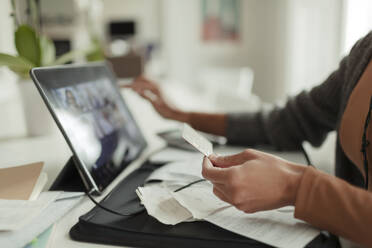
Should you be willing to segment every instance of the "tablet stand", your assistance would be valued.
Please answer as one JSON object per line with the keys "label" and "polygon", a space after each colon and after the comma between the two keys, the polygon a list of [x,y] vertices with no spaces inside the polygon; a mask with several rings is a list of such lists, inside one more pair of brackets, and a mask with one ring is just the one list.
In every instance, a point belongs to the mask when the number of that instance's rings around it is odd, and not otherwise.
{"label": "tablet stand", "polygon": [[75,161],[73,156],[72,155],[53,183],[49,190],[54,191],[62,191],[77,192],[81,192],[85,191],[85,187],[82,179],[75,165]]}
{"label": "tablet stand", "polygon": [[[114,209],[122,209],[120,208],[111,208],[107,206],[103,206],[98,203],[92,198],[91,193],[87,193],[83,180],[76,167],[73,155],[68,161],[55,180],[49,190],[52,191],[82,192],[85,192],[88,196],[98,207],[102,208],[106,211],[116,214],[120,215],[127,216],[135,215],[144,211],[145,209],[143,205],[141,205],[135,192],[135,191],[139,185],[136,184],[134,185],[130,183],[122,182],[116,187],[120,187],[121,184],[127,189],[131,189],[131,196],[124,198],[121,196],[118,198],[122,204],[126,206],[124,211],[118,211]],[[103,199],[106,199],[110,198],[110,194]],[[142,171],[144,169],[137,169],[138,171]],[[141,178],[141,183],[143,182],[144,178]]]}

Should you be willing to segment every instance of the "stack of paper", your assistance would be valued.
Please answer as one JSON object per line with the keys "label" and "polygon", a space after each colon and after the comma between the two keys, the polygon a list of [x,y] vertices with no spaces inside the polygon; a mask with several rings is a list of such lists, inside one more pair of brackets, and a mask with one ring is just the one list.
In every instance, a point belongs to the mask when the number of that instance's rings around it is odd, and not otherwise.
{"label": "stack of paper", "polygon": [[33,164],[4,168],[0,168],[0,247],[14,248],[19,247],[23,247],[49,227],[80,201],[82,197],[83,193],[79,192],[41,192],[47,181],[46,173],[42,173],[43,163],[33,163]]}
{"label": "stack of paper", "polygon": [[293,217],[293,211],[287,211],[275,210],[258,212],[253,214],[247,214],[232,207],[233,208],[228,208],[211,215],[204,219],[227,230],[259,241],[276,247],[291,248],[304,247],[318,235],[320,231],[301,221]]}
{"label": "stack of paper", "polygon": [[188,159],[183,161],[173,162],[165,165],[154,171],[145,181],[147,183],[155,181],[166,181],[170,182],[172,181],[181,183],[184,182],[190,182],[196,180],[201,179],[202,175],[201,174],[201,158]]}
{"label": "stack of paper", "polygon": [[[0,231],[0,247],[15,248],[23,247],[48,228],[80,202],[84,193],[80,192],[43,192],[33,204],[40,204],[42,210],[37,214],[33,214],[33,217],[27,217],[30,221],[24,225],[20,225],[19,229],[11,231]],[[18,207],[17,211],[24,216],[29,214],[28,210],[22,209],[25,205]],[[44,203],[49,202],[53,199],[53,200],[49,205],[45,207],[38,202],[40,197]],[[10,219],[6,217],[0,220],[0,224]],[[8,210],[0,208],[0,214]],[[19,220],[18,216],[17,219],[13,219],[13,223]],[[29,203],[34,201],[28,201]],[[54,247],[52,244],[50,247]]]}
{"label": "stack of paper", "polygon": [[203,156],[199,153],[186,150],[182,150],[170,147],[167,147],[152,155],[149,159],[150,163],[161,164],[172,162],[186,160],[192,157],[202,158]]}
{"label": "stack of paper", "polygon": [[47,248],[52,247],[52,243],[53,239],[52,240],[53,233],[55,229],[55,225],[54,224],[52,225],[42,233],[39,235],[24,247],[25,248]]}
{"label": "stack of paper", "polygon": [[0,231],[12,231],[17,230],[23,227],[42,212],[49,205],[56,200],[60,193],[61,192],[44,192],[39,196],[37,200],[32,201],[22,200],[0,200]]}
{"label": "stack of paper", "polygon": [[[161,181],[163,182],[155,184],[153,183],[137,189],[137,193],[149,215],[154,217],[164,224],[174,225],[184,221],[205,220],[223,228],[246,237],[252,238],[267,244],[278,247],[303,247],[320,233],[320,231],[301,221],[293,217],[293,207],[287,207],[283,209],[259,212],[252,214],[247,214],[239,210],[227,203],[222,201],[213,194],[213,184],[202,180],[201,171],[202,159],[194,157],[193,159],[180,161],[171,163],[156,171],[147,179],[147,182]],[[205,138],[201,137],[190,126],[185,126],[183,136],[186,140],[202,153],[207,156],[213,152],[212,146]],[[198,181],[193,184],[190,183]]]}
{"label": "stack of paper", "polygon": [[212,185],[206,182],[198,183],[179,191],[174,192],[181,184],[165,183],[152,184],[138,188],[137,192],[148,213],[164,224],[173,225],[186,221],[205,220],[232,232],[254,239],[273,246],[290,248],[293,247],[303,247],[318,235],[320,231],[305,223],[293,217],[293,208],[288,208],[260,212],[252,214],[247,214],[220,200],[212,193]]}
{"label": "stack of paper", "polygon": [[213,194],[213,187],[210,183],[205,181],[205,182],[198,183],[186,188],[176,192],[172,192],[172,196],[184,207],[191,212],[193,218],[198,219],[204,219],[210,215],[226,208],[232,207],[231,205],[223,201],[222,201]]}

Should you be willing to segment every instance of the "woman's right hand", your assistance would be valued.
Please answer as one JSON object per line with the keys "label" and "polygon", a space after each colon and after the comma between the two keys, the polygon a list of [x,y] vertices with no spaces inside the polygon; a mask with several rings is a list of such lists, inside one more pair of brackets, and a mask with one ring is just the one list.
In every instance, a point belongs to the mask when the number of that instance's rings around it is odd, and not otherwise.
{"label": "woman's right hand", "polygon": [[290,205],[295,205],[297,193],[302,177],[306,167],[298,165],[267,153],[251,149],[247,149],[241,153],[229,156],[219,156],[213,155],[204,158],[203,164],[202,175],[213,184],[213,193],[222,200],[231,204],[237,208],[247,213],[254,213],[254,212],[274,209]]}
{"label": "woman's right hand", "polygon": [[125,88],[129,88],[133,90],[141,96],[149,101],[155,109],[163,118],[175,120],[183,122],[187,122],[188,118],[188,114],[184,112],[169,104],[165,99],[160,89],[157,84],[149,80],[142,76],[140,76],[134,80],[134,82],[129,85],[122,86]]}

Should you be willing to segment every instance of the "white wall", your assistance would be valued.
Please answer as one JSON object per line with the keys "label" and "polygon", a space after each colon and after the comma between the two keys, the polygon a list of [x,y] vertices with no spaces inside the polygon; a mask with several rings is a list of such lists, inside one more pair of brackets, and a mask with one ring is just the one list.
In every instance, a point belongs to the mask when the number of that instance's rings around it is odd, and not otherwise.
{"label": "white wall", "polygon": [[232,67],[249,66],[254,70],[255,76],[253,91],[264,100],[270,102],[285,99],[288,94],[296,94],[305,87],[309,88],[319,83],[337,66],[341,52],[342,34],[341,29],[343,0],[241,0],[241,41],[237,44],[227,42],[211,43],[202,43],[201,38],[201,0],[105,0],[104,11],[104,19],[129,18],[137,20],[139,24],[139,32],[138,37],[140,41],[160,41],[162,45],[163,56],[166,60],[166,69],[170,77],[185,83],[196,83],[198,72],[201,68],[208,66],[225,66]]}
{"label": "white wall", "polygon": [[[0,125],[0,139],[5,138],[24,136],[26,132],[23,115],[23,110],[21,100],[16,82],[16,78],[14,74],[7,69],[0,67],[0,114],[1,118]],[[0,7],[0,28],[1,32],[0,39],[0,52],[14,54],[15,52],[13,41],[13,21],[10,16],[11,10],[10,1],[2,1]]]}
{"label": "white wall", "polygon": [[344,0],[345,4],[344,13],[344,21],[343,40],[344,40],[342,48],[343,53],[347,54],[356,41],[365,35],[372,30],[372,0]]}
{"label": "white wall", "polygon": [[[0,8],[0,28],[1,32],[0,39],[0,52],[5,53],[10,53],[14,54],[15,51],[13,43],[13,21],[10,17],[11,10],[10,1],[2,1]],[[8,93],[9,95],[9,87],[14,83],[15,79],[9,71],[9,70],[3,67],[0,67],[0,90],[0,103],[5,100],[9,98]]]}
{"label": "white wall", "polygon": [[322,82],[337,66],[341,58],[342,30],[342,22],[343,2],[339,0],[305,0],[301,1],[295,0],[288,0],[288,7],[287,24],[288,28],[287,39],[287,53],[285,57],[286,65],[286,72],[287,94],[293,95],[304,89],[308,89]]}
{"label": "white wall", "polygon": [[[164,0],[163,7],[163,42],[165,55],[168,60],[168,68],[171,77],[179,79],[187,83],[194,83],[199,69],[205,66],[248,66],[252,67],[255,73],[255,83],[253,91],[266,100],[276,99],[282,94],[282,90],[280,86],[283,80],[281,72],[282,68],[281,61],[284,55],[283,51],[284,43],[282,38],[285,33],[285,9],[281,2],[276,0],[249,0],[241,1],[241,41],[237,44],[227,42],[221,43],[203,43],[200,38],[201,18],[200,0],[177,1],[169,0]],[[268,85],[271,90],[266,90]]]}
{"label": "white wall", "polygon": [[12,44],[13,40],[13,22],[11,17],[10,19],[10,15],[11,11],[10,1],[2,1],[0,5],[0,28],[1,32],[0,39],[0,51],[3,52],[10,52],[14,51]]}
{"label": "white wall", "polygon": [[249,66],[255,71],[255,79],[253,91],[264,100],[270,102],[275,102],[286,97],[286,95],[296,93],[305,87],[311,87],[320,82],[336,67],[340,57],[340,48],[342,1],[336,0],[241,0],[241,25],[242,39],[238,45],[227,43],[204,44],[200,38],[201,17],[199,0],[178,1],[170,0],[164,0],[163,9],[164,48],[168,62],[168,68],[172,77],[180,79],[187,83],[194,82],[200,67],[211,65],[234,66]]}

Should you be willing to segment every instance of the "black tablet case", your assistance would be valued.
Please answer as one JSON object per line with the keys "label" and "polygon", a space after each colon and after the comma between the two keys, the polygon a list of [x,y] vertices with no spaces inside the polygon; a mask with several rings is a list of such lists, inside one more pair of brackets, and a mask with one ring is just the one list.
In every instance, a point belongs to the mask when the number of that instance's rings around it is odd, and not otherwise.
{"label": "black tablet case", "polygon": [[[162,224],[152,217],[148,215],[146,211],[130,217],[124,217],[110,213],[97,206],[81,217],[80,216],[78,223],[71,228],[70,235],[72,239],[79,241],[123,246],[157,248],[161,247],[170,248],[203,247],[208,248],[229,247],[233,248],[248,247],[272,247],[251,239],[232,233],[205,221],[181,223],[174,226]],[[135,189],[139,186],[141,186],[150,173],[159,166],[147,162],[127,177],[116,186],[109,195],[100,202],[105,206],[120,212],[131,211],[140,206],[138,198],[135,193]],[[319,235],[306,247],[337,247],[337,242],[330,240],[326,235]]]}

